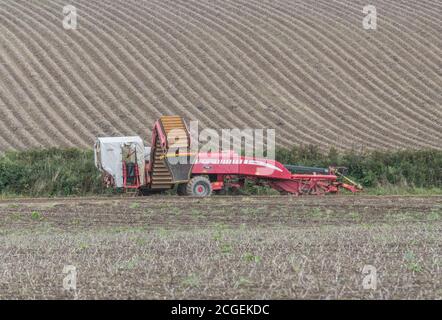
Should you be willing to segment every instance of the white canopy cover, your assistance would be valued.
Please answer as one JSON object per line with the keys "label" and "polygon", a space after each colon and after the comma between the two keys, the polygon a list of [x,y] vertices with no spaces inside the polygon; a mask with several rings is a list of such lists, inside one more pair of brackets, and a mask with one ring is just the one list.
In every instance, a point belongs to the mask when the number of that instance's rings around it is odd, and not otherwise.
{"label": "white canopy cover", "polygon": [[102,137],[98,138],[94,146],[94,151],[95,165],[98,169],[107,173],[112,176],[115,182],[115,187],[119,188],[123,187],[122,152],[122,147],[124,146],[129,147],[136,151],[136,155],[140,176],[140,181],[141,185],[144,185],[145,157],[145,148],[142,139],[138,136],[129,136],[127,137]]}

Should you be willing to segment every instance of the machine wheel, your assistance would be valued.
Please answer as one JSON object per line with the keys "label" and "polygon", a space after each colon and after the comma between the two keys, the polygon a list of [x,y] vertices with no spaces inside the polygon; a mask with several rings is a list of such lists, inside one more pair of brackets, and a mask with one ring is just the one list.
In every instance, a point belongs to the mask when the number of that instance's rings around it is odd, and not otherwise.
{"label": "machine wheel", "polygon": [[182,183],[178,185],[177,189],[177,193],[179,196],[183,196],[187,195],[186,186],[187,188],[187,183]]}
{"label": "machine wheel", "polygon": [[212,187],[209,179],[203,176],[195,176],[187,183],[186,190],[187,195],[192,196],[203,197],[210,196],[212,192]]}

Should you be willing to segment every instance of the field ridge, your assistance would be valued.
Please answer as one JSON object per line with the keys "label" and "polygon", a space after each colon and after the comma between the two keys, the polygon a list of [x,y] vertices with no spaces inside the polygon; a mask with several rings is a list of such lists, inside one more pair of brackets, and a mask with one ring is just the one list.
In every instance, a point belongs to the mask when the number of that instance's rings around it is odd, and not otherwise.
{"label": "field ridge", "polygon": [[[369,31],[362,28],[364,1],[253,0],[225,1],[200,0],[196,1],[153,0],[137,1],[62,0],[24,1],[0,0],[0,151],[32,149],[42,147],[91,147],[96,136],[117,135],[140,135],[149,143],[152,124],[160,115],[177,114],[188,120],[198,120],[201,128],[276,128],[278,147],[314,144],[326,151],[333,146],[339,150],[427,148],[442,149],[442,46],[441,3],[433,0],[416,1],[412,0],[372,0],[378,11],[378,29]],[[64,30],[62,8],[68,4],[76,6],[78,13],[78,30]]]}

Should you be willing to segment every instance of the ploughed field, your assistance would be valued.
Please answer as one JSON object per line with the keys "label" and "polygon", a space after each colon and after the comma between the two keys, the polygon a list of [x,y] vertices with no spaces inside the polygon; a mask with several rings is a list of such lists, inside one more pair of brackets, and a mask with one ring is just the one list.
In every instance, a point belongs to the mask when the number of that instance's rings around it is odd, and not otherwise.
{"label": "ploughed field", "polygon": [[[157,196],[134,198],[20,199],[4,200],[0,202],[0,298],[146,298],[153,299],[176,298],[348,298],[442,298],[442,197],[359,196],[294,197],[290,196],[234,197],[215,196],[210,198],[171,197]],[[67,265],[75,266],[77,274],[76,292],[63,289],[63,268]],[[376,288],[364,288],[364,278],[374,272],[363,274],[364,266],[373,266],[376,270]]]}
{"label": "ploughed field", "polygon": [[[153,122],[162,115],[178,114],[188,120],[199,120],[202,128],[275,128],[279,145],[316,144],[327,150],[331,145],[343,149],[367,147],[372,149],[442,147],[442,90],[442,26],[440,22],[442,3],[437,0],[373,0],[369,3],[376,6],[378,15],[378,30],[366,30],[362,27],[364,0],[341,1],[321,0],[189,0],[43,0],[37,1],[15,0],[0,0],[0,151],[55,146],[90,147],[97,135],[140,135],[147,140]],[[75,5],[78,15],[78,30],[65,30],[62,25],[64,5]]]}

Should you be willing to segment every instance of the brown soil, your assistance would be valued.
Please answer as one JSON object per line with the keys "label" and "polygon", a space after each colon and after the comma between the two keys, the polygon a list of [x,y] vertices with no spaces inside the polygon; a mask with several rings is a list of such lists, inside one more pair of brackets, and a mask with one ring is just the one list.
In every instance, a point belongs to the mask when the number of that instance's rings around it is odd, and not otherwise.
{"label": "brown soil", "polygon": [[[272,298],[441,298],[442,220],[442,197],[344,196],[326,197],[212,197],[207,199],[153,196],[142,198],[15,199],[0,201],[0,298]],[[77,292],[67,292],[62,286],[64,265],[75,265],[78,273]],[[363,265],[374,265],[377,270],[378,281],[376,290],[363,289]]]}
{"label": "brown soil", "polygon": [[[316,144],[327,150],[332,145],[339,149],[362,148],[386,149],[393,148],[442,148],[441,67],[442,48],[440,16],[441,3],[435,0],[374,0],[369,3],[377,7],[379,17],[377,31],[362,29],[363,7],[368,4],[362,0],[344,2],[323,0],[270,1],[246,0],[211,1],[157,0],[140,1],[130,0],[74,0],[16,1],[0,0],[0,129],[0,151],[52,146],[90,147],[97,135],[140,135],[148,141],[152,124],[161,115],[179,114],[189,120],[199,120],[202,128],[276,128],[278,144],[288,146],[304,143]],[[77,30],[65,30],[62,26],[62,7],[67,4],[76,6],[79,13]]]}

